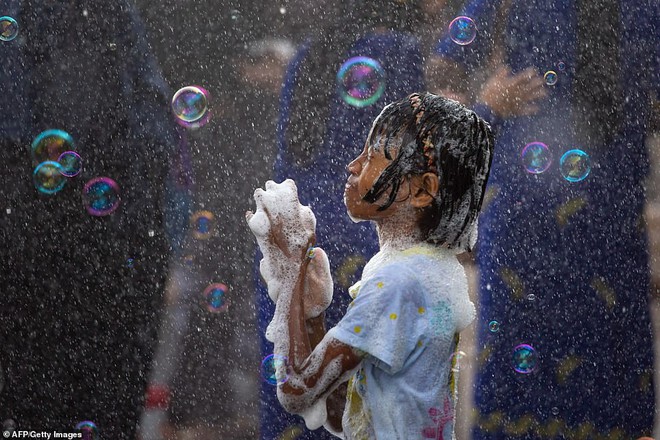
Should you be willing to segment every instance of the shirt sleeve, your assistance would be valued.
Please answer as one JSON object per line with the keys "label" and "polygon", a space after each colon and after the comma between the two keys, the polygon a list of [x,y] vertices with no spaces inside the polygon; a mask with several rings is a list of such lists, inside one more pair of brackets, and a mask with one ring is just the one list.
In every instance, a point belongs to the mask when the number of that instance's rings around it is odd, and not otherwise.
{"label": "shirt sleeve", "polygon": [[373,276],[363,281],[358,296],[350,305],[346,314],[331,332],[332,336],[342,342],[366,353],[368,358],[379,367],[390,374],[394,374],[401,370],[412,353],[425,340],[428,326],[426,296],[421,283],[417,280],[412,271],[402,266],[392,265],[378,272]]}

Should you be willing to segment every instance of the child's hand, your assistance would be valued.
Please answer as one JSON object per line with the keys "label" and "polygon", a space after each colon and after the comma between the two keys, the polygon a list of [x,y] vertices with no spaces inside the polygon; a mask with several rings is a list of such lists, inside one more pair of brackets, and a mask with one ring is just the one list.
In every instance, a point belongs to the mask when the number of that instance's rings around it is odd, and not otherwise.
{"label": "child's hand", "polygon": [[506,118],[516,116],[531,115],[537,113],[540,108],[534,103],[547,95],[543,80],[533,67],[528,68],[514,76],[508,67],[501,66],[485,82],[478,99],[482,103],[488,105],[498,117]]}
{"label": "child's hand", "polygon": [[315,318],[328,308],[333,299],[333,282],[330,271],[329,261],[326,253],[319,246],[308,250],[307,257],[311,259],[307,268],[304,291],[303,303],[305,319]]}
{"label": "child's hand", "polygon": [[279,290],[283,282],[294,282],[301,265],[305,261],[308,248],[314,244],[315,218],[313,213],[308,207],[300,205],[295,184],[292,180],[287,180],[281,184],[270,181],[266,182],[266,190],[259,188],[255,191],[254,197],[257,207],[255,214],[249,211],[245,215],[249,226],[256,238],[264,257],[261,262],[260,271],[268,285],[269,295],[273,301],[277,301]]}

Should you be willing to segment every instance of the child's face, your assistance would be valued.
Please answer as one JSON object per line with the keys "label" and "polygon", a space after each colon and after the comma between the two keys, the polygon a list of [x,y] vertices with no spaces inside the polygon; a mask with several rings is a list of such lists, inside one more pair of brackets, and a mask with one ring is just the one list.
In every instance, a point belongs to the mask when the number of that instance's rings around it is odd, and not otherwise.
{"label": "child's face", "polygon": [[[389,165],[391,161],[385,157],[383,148],[367,144],[362,153],[346,167],[350,174],[345,187],[344,200],[349,216],[354,220],[375,220],[389,216],[396,203],[382,211],[378,211],[378,207],[384,203],[388,195],[387,191],[376,203],[370,203],[363,200],[364,197],[374,184],[385,168]],[[391,157],[396,157],[397,151],[391,150]]]}

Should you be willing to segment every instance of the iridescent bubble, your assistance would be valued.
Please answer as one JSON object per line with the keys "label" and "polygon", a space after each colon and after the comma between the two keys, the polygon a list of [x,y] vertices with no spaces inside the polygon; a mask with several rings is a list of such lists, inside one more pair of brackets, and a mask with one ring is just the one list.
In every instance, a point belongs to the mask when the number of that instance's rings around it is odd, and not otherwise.
{"label": "iridescent bubble", "polygon": [[537,365],[537,354],[535,350],[531,345],[525,344],[520,344],[513,349],[513,367],[516,372],[523,374],[528,374],[534,371]]}
{"label": "iridescent bubble", "polygon": [[587,153],[579,149],[573,149],[564,153],[560,160],[560,170],[563,177],[570,182],[578,182],[585,179],[589,175],[591,168],[590,159]]}
{"label": "iridescent bubble", "polygon": [[465,360],[467,356],[465,352],[461,351],[457,351],[452,354],[452,355],[450,363],[452,370],[452,371],[457,372],[461,369],[461,365]]}
{"label": "iridescent bubble", "polygon": [[172,109],[174,114],[181,125],[192,128],[200,127],[206,123],[210,117],[210,112],[208,107],[209,99],[209,94],[204,88],[197,86],[188,86],[182,88],[176,92],[172,99]]}
{"label": "iridescent bubble", "polygon": [[538,174],[542,173],[548,169],[552,162],[552,156],[547,145],[541,142],[533,142],[526,145],[522,151],[521,156],[523,164],[527,172],[534,174]]}
{"label": "iridescent bubble", "polygon": [[353,57],[344,62],[337,73],[337,83],[340,95],[347,104],[360,108],[368,106],[376,102],[382,95],[385,89],[385,72],[380,63],[374,59],[367,57]]}
{"label": "iridescent bubble", "polygon": [[52,194],[56,193],[62,189],[66,183],[66,179],[62,173],[62,167],[58,162],[52,161],[46,161],[39,164],[34,170],[33,175],[34,184],[38,191],[45,194]]}
{"label": "iridescent bubble", "polygon": [[2,16],[0,19],[0,40],[7,42],[15,39],[18,34],[19,28],[17,21],[13,18],[8,16]]}
{"label": "iridescent bubble", "polygon": [[496,333],[499,331],[500,327],[500,325],[498,321],[494,320],[492,321],[490,321],[488,326],[491,333]]}
{"label": "iridescent bubble", "polygon": [[263,379],[271,385],[276,385],[285,383],[289,379],[290,371],[287,358],[288,357],[274,354],[270,354],[263,359],[261,365],[261,374]]}
{"label": "iridescent bubble", "polygon": [[452,20],[449,26],[449,36],[456,44],[463,45],[467,45],[473,42],[477,34],[477,28],[476,24],[472,18],[465,16],[459,16]]}
{"label": "iridescent bubble", "polygon": [[9,432],[10,434],[16,430],[17,428],[17,423],[12,419],[7,419],[3,421],[2,425],[2,429],[3,433]]}
{"label": "iridescent bubble", "polygon": [[98,429],[94,422],[90,421],[82,421],[75,426],[75,429],[81,432],[82,436],[82,440],[96,440],[99,438]]}
{"label": "iridescent bubble", "polygon": [[46,161],[57,161],[64,152],[71,151],[75,151],[75,146],[72,137],[65,131],[57,129],[49,129],[39,134],[33,141],[31,145],[32,156],[36,163],[40,163]]}
{"label": "iridescent bubble", "polygon": [[565,71],[566,67],[566,66],[565,62],[561,61],[560,60],[557,64],[557,67],[559,71]]}
{"label": "iridescent bubble", "polygon": [[216,313],[228,310],[229,301],[227,293],[229,289],[225,284],[219,283],[215,283],[210,285],[204,290],[203,295],[204,304],[208,311],[212,313]]}
{"label": "iridescent bubble", "polygon": [[94,216],[105,216],[110,214],[116,210],[120,203],[120,192],[119,187],[114,180],[106,177],[96,177],[87,182],[83,189],[83,199],[87,212]]}
{"label": "iridescent bubble", "polygon": [[202,210],[194,213],[191,217],[190,221],[193,237],[197,239],[207,239],[213,235],[215,224],[215,216],[210,211]]}
{"label": "iridescent bubble", "polygon": [[551,70],[549,71],[548,71],[544,74],[544,78],[546,85],[551,86],[555,85],[556,84],[558,80],[558,76],[556,72]]}
{"label": "iridescent bubble", "polygon": [[58,161],[62,168],[62,174],[67,177],[74,177],[80,173],[82,169],[82,160],[79,154],[73,151],[66,151],[59,156]]}
{"label": "iridescent bubble", "polygon": [[135,262],[134,258],[128,258],[126,262],[126,266],[129,268],[133,268],[135,263]]}

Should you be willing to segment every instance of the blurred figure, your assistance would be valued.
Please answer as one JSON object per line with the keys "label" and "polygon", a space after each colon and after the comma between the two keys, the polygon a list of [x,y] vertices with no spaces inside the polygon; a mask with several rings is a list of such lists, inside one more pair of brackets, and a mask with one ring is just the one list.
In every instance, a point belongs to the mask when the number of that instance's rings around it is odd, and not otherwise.
{"label": "blurred figure", "polygon": [[[496,129],[497,139],[486,208],[480,222],[480,247],[476,256],[480,269],[480,302],[478,328],[481,366],[476,381],[474,439],[636,438],[652,433],[654,412],[653,349],[648,306],[649,279],[646,235],[641,220],[644,198],[643,180],[648,168],[645,139],[649,126],[650,98],[659,91],[658,43],[659,3],[647,0],[625,1],[499,1],[477,0],[469,2],[460,14],[474,19],[479,33],[472,43],[448,36],[440,42],[435,67],[447,74],[432,86],[451,89],[472,101]],[[581,149],[586,155],[566,154],[570,149]],[[534,141],[542,144],[526,150]]]}
{"label": "blurred figure", "polygon": [[[346,215],[342,197],[346,174],[345,165],[361,151],[372,121],[384,104],[406,96],[412,92],[423,90],[422,61],[418,40],[409,33],[419,23],[421,11],[417,2],[408,2],[357,0],[336,6],[336,10],[327,11],[333,18],[326,27],[306,41],[298,51],[287,71],[282,91],[277,137],[277,155],[274,180],[294,179],[298,186],[301,203],[312,207],[317,217],[317,242],[328,254],[334,279],[336,280],[333,303],[326,312],[326,323],[332,327],[344,313],[350,298],[346,290],[360,277],[359,269],[378,249],[377,237],[371,225],[353,223]],[[268,381],[268,364],[262,370],[261,439],[324,439],[333,437],[323,430],[311,432],[305,429],[303,420],[284,411],[276,399],[276,387]],[[356,57],[367,57],[378,62],[384,71],[385,81],[353,86],[354,101],[348,95],[340,96],[337,77],[341,66],[348,60]],[[268,297],[265,286],[261,282],[257,294],[260,334],[264,335],[265,329],[273,314],[274,306]],[[273,352],[272,344],[262,337],[262,359]],[[365,101],[361,100],[360,90],[372,90],[364,95]],[[376,73],[367,66],[363,73]],[[362,238],[358,245],[353,238],[357,236]],[[382,83],[380,95],[375,93]]]}
{"label": "blurred figure", "polygon": [[[0,119],[0,159],[4,165],[0,178],[0,262],[2,302],[0,309],[0,359],[4,386],[0,391],[0,422],[5,430],[72,431],[97,432],[101,439],[133,439],[143,398],[147,368],[151,358],[171,249],[164,225],[166,179],[180,139],[169,111],[167,88],[145,39],[144,30],[131,1],[72,0],[64,2],[11,0],[3,5],[2,13],[16,18],[20,30],[16,39],[0,43],[3,61],[0,79],[4,110]],[[60,173],[33,176],[33,170],[43,159],[58,161],[58,143],[52,143],[43,150],[31,148],[31,142],[47,128],[67,131],[83,164],[81,174],[67,179],[59,189]]]}
{"label": "blurred figure", "polygon": [[[258,22],[259,17],[252,6],[243,3],[238,10],[226,3],[208,2],[152,4],[144,1],[142,7],[148,19],[152,44],[162,59],[166,77],[175,88],[198,83],[209,91],[211,118],[203,127],[188,130],[195,181],[194,213],[190,216],[191,232],[184,246],[183,257],[175,265],[169,287],[167,314],[161,328],[161,339],[151,375],[150,397],[141,430],[143,438],[159,438],[164,435],[180,439],[254,439],[257,431],[258,378],[259,358],[251,268],[254,254],[248,231],[243,225],[243,211],[252,195],[252,189],[269,176],[274,159],[274,139],[279,91],[285,67],[294,51],[293,44],[282,38],[252,39],[253,29],[245,30],[246,24]],[[227,307],[209,309],[205,296],[208,287],[219,282],[226,286]],[[208,14],[214,14],[213,22],[200,19]]]}

